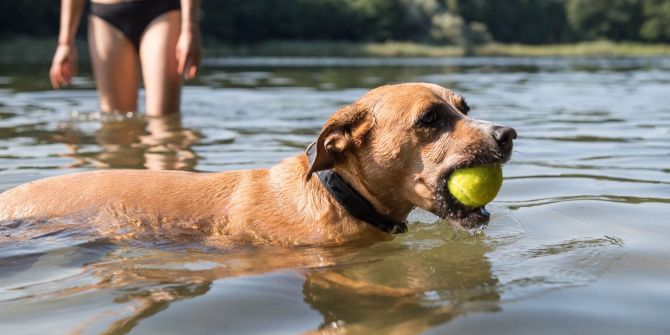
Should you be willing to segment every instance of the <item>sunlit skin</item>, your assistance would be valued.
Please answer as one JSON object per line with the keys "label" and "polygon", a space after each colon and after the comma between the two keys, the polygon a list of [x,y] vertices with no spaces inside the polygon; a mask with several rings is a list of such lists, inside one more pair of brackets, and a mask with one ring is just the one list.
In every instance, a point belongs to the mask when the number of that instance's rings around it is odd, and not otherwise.
{"label": "sunlit skin", "polygon": [[[88,38],[90,56],[100,100],[100,110],[107,112],[119,112],[136,111],[140,76],[140,67],[146,95],[146,114],[152,116],[179,113],[182,80],[194,78],[201,62],[201,43],[197,20],[198,0],[182,0],[182,11],[169,11],[153,20],[145,30],[141,40],[139,53],[123,33],[99,17],[90,16]],[[78,57],[74,39],[85,2],[84,0],[62,0],[61,11],[61,24],[57,48],[55,52],[50,71],[50,78],[52,86],[57,89],[69,86],[78,72]],[[115,3],[121,1],[95,0],[100,3]]]}
{"label": "sunlit skin", "polygon": [[[105,234],[114,235],[121,231],[130,239],[146,233],[154,233],[164,237],[185,236],[208,240],[212,244],[225,244],[235,241],[282,245],[315,245],[338,244],[354,241],[389,239],[391,235],[353,217],[340,206],[312,173],[324,169],[332,169],[370,201],[378,212],[403,221],[416,206],[450,219],[453,214],[442,193],[441,182],[450,171],[465,164],[478,164],[507,161],[511,152],[511,137],[508,145],[502,148],[492,134],[501,127],[469,118],[462,98],[447,89],[432,84],[402,84],[385,86],[370,91],[358,101],[342,108],[327,120],[316,142],[318,151],[312,165],[304,153],[284,160],[272,168],[205,174],[171,171],[108,170],[73,174],[43,179],[17,187],[0,195],[0,220],[32,219],[75,215],[89,222]],[[475,213],[466,213],[458,219],[465,221]],[[62,196],[64,191],[73,196]]]}

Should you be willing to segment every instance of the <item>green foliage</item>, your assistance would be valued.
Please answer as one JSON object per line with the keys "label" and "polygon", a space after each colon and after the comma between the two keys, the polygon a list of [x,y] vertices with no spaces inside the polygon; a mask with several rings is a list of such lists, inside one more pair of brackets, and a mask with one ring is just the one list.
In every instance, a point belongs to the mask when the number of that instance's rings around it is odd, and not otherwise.
{"label": "green foliage", "polygon": [[504,1],[494,0],[458,0],[459,13],[469,22],[473,21],[485,23],[494,40],[501,42],[512,43],[538,44],[543,43],[555,43],[566,40],[568,31],[565,19],[564,0],[508,0]]}
{"label": "green foliage", "polygon": [[[377,42],[392,41],[430,43],[440,45],[459,45],[468,48],[493,41],[505,43],[538,44],[552,44],[596,40],[670,42],[670,0],[410,0],[227,0],[223,1],[202,1],[202,16],[201,29],[207,40],[234,45],[247,45],[269,41],[319,41]],[[29,37],[56,37],[58,30],[59,0],[8,0],[0,2],[0,38]],[[80,36],[84,34],[86,23],[79,28]]]}
{"label": "green foliage", "polygon": [[432,21],[431,36],[434,41],[439,42],[445,42],[448,44],[455,44],[457,45],[462,43],[463,29],[465,23],[462,17],[446,12],[433,16]]}
{"label": "green foliage", "polygon": [[643,21],[642,10],[642,0],[567,0],[567,11],[569,24],[578,34],[581,39],[589,40],[605,38],[616,41],[629,40],[639,40],[639,33],[640,27]]}
{"label": "green foliage", "polygon": [[666,0],[647,0],[643,2],[643,14],[645,19],[640,29],[640,35],[643,40],[654,42],[670,42],[670,1]]}
{"label": "green foliage", "polygon": [[284,39],[321,39],[359,41],[409,40],[420,40],[428,36],[431,19],[439,6],[437,0],[230,0],[223,2],[203,2],[203,33],[225,41],[236,43]]}
{"label": "green foliage", "polygon": [[60,1],[50,0],[13,0],[9,1],[0,1],[0,37],[31,36],[45,36],[57,34],[59,25],[59,7]]}
{"label": "green foliage", "polygon": [[361,14],[352,12],[350,6],[341,6],[342,0],[228,0],[219,2],[203,2],[202,21],[201,26],[204,34],[230,43],[245,43],[276,39],[328,39],[349,40],[356,39],[360,34],[356,29],[370,29]]}
{"label": "green foliage", "polygon": [[447,12],[443,12],[432,17],[431,37],[434,42],[456,45],[480,45],[490,42],[492,38],[485,25],[479,22],[467,22],[461,17]]}

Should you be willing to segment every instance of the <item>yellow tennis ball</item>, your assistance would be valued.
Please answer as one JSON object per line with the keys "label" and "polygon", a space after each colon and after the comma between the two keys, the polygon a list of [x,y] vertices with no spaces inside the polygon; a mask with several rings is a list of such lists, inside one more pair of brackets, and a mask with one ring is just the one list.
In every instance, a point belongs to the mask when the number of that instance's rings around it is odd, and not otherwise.
{"label": "yellow tennis ball", "polygon": [[501,188],[502,182],[502,167],[498,164],[492,165],[484,165],[460,169],[453,172],[448,181],[448,188],[452,195],[462,204],[473,208],[480,207],[488,203],[494,199]]}

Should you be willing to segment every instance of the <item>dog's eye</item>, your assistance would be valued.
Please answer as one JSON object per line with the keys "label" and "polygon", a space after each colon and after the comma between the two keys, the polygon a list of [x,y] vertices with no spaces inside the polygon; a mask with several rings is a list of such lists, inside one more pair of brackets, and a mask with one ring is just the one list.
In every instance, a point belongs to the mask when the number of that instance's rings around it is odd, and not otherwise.
{"label": "dog's eye", "polygon": [[438,115],[436,111],[432,108],[422,114],[419,119],[420,123],[426,126],[431,126],[435,124],[438,119]]}

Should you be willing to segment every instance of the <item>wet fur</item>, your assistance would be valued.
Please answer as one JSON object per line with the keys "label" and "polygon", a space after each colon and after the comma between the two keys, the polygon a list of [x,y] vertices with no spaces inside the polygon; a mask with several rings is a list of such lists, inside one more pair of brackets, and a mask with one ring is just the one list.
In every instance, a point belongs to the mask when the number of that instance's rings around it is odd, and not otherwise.
{"label": "wet fur", "polygon": [[[442,87],[430,84],[399,84],[380,87],[369,92],[358,101],[342,108],[328,119],[317,140],[317,156],[311,165],[304,154],[291,157],[268,169],[223,172],[209,174],[172,171],[111,170],[78,173],[43,179],[19,186],[0,195],[0,224],[20,220],[38,220],[67,216],[77,217],[79,222],[93,224],[105,235],[134,237],[147,231],[170,238],[181,236],[198,237],[216,244],[237,241],[285,245],[304,244],[318,245],[337,244],[353,241],[387,239],[391,236],[352,217],[331,197],[316,178],[311,178],[313,171],[333,169],[370,201],[380,213],[404,220],[413,208],[420,207],[444,217],[448,215],[443,198],[443,179],[454,167],[475,162],[490,162],[500,160],[504,154],[500,153],[490,135],[492,124],[470,119],[466,115],[469,108],[461,97]],[[429,108],[437,108],[443,124],[433,130],[417,125],[419,117]]]}

